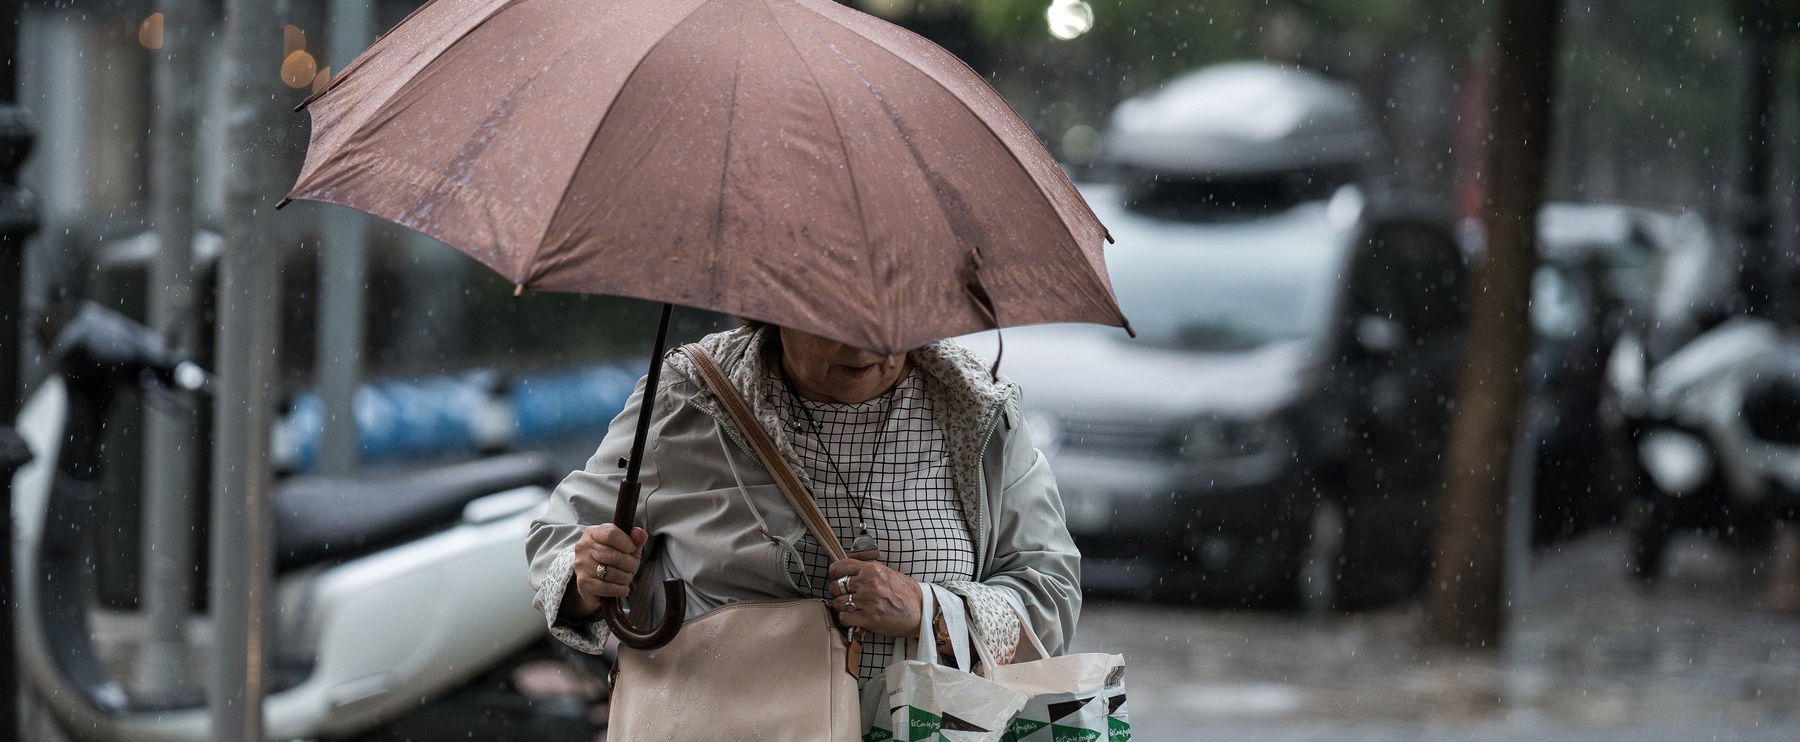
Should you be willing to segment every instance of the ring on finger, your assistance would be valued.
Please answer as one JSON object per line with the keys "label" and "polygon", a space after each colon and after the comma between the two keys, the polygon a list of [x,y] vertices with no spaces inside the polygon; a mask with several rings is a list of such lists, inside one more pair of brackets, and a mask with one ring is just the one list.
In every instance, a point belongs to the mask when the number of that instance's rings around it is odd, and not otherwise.
{"label": "ring on finger", "polygon": [[609,572],[610,566],[605,564],[601,564],[596,569],[596,577],[602,580],[605,580]]}
{"label": "ring on finger", "polygon": [[847,595],[851,592],[848,583],[849,575],[844,575],[839,577],[836,581],[840,594]]}
{"label": "ring on finger", "polygon": [[844,609],[844,613],[852,613],[857,611],[858,607],[853,599],[848,599],[845,604]]}

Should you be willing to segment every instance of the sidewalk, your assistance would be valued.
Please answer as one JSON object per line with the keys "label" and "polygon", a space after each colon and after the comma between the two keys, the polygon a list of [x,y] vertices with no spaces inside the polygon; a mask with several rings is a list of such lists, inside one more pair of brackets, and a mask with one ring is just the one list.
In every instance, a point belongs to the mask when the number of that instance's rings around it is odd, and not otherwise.
{"label": "sidewalk", "polygon": [[1490,654],[1426,650],[1417,644],[1417,609],[1344,617],[1295,617],[1097,602],[1085,610],[1077,649],[1124,651],[1129,658],[1133,721],[1139,738],[1149,740],[1593,740],[1800,740],[1800,617],[1765,614],[1756,605],[1759,583],[1737,559],[1713,545],[1696,539],[1678,543],[1667,580],[1646,592],[1625,578],[1623,537],[1603,533],[1539,555],[1504,651]]}
{"label": "sidewalk", "polygon": [[[1092,600],[1084,610],[1076,650],[1126,653],[1135,738],[1143,742],[1439,742],[1611,742],[1792,742],[1800,739],[1800,617],[1765,614],[1756,606],[1760,583],[1726,552],[1701,540],[1680,541],[1671,553],[1670,576],[1654,590],[1643,591],[1624,577],[1624,539],[1616,534],[1603,534],[1539,555],[1505,651],[1490,654],[1426,650],[1417,644],[1417,609],[1350,616],[1308,616],[1220,611]],[[129,633],[123,619],[102,617],[97,627],[108,635]],[[31,740],[60,741],[38,714]]]}

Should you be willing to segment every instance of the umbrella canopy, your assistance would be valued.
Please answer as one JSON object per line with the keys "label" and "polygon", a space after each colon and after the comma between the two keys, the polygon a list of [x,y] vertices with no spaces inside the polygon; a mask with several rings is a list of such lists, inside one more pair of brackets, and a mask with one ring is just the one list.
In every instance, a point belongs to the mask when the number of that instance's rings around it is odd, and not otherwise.
{"label": "umbrella canopy", "polygon": [[900,352],[937,339],[1000,326],[1070,321],[1125,325],[1107,280],[1101,250],[1107,232],[1032,131],[975,72],[935,44],[886,22],[826,0],[433,0],[387,34],[308,102],[314,125],[307,160],[289,198],[336,203],[392,220],[459,248],[523,287],[627,296],[703,308],[788,326],[878,352]]}

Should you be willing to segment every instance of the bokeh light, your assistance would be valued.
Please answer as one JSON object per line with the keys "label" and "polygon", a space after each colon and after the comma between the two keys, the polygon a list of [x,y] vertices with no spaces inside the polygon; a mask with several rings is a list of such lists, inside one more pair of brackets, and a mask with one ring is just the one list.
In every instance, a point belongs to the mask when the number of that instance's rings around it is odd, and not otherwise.
{"label": "bokeh light", "polygon": [[1046,20],[1050,34],[1060,40],[1070,40],[1080,37],[1092,29],[1094,21],[1094,13],[1092,7],[1084,0],[1054,0],[1046,11]]}
{"label": "bokeh light", "polygon": [[291,24],[283,26],[283,54],[290,57],[294,52],[307,50],[305,31]]}
{"label": "bokeh light", "polygon": [[1093,127],[1085,124],[1078,124],[1066,130],[1059,141],[1063,158],[1077,162],[1090,162],[1100,155],[1101,133]]}
{"label": "bokeh light", "polygon": [[138,30],[138,42],[145,48],[151,50],[160,50],[163,45],[164,14],[160,12],[151,14],[142,21]]}
{"label": "bokeh light", "polygon": [[281,67],[281,74],[284,84],[291,88],[297,89],[306,88],[312,85],[318,72],[316,61],[309,53],[303,50],[291,52],[284,60]]}

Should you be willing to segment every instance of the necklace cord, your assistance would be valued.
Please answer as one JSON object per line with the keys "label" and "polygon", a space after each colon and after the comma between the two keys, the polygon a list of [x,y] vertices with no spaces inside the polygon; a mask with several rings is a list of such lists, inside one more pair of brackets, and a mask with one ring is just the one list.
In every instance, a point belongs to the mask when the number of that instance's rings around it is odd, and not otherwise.
{"label": "necklace cord", "polygon": [[[873,542],[873,537],[869,530],[869,521],[864,506],[868,499],[865,494],[859,495],[845,476],[824,438],[821,427],[788,375],[784,368],[780,373],[794,406],[798,407],[810,426],[813,436],[839,484],[843,488],[857,512],[859,534],[853,542],[851,551],[863,551],[855,547],[866,537]],[[882,443],[885,438],[895,398],[901,385],[905,382],[904,378],[884,395],[885,402],[873,448],[876,457],[880,456]]]}

